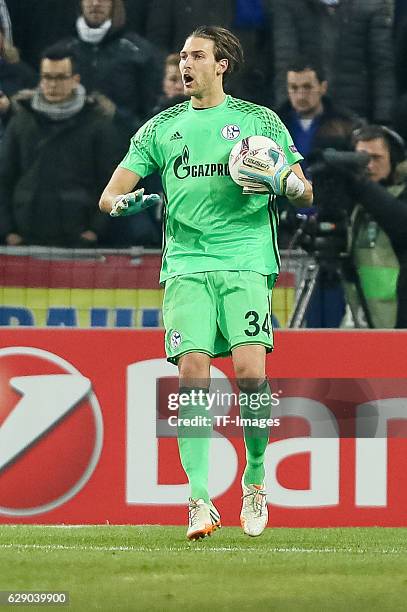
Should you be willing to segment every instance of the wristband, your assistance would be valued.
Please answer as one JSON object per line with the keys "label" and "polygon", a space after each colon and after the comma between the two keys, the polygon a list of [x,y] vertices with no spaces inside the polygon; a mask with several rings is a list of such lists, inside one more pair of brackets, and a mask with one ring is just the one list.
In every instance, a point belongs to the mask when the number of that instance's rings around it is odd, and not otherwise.
{"label": "wristband", "polygon": [[287,176],[286,183],[286,190],[285,195],[290,198],[296,199],[302,196],[305,190],[305,185],[303,181],[292,171],[288,177]]}

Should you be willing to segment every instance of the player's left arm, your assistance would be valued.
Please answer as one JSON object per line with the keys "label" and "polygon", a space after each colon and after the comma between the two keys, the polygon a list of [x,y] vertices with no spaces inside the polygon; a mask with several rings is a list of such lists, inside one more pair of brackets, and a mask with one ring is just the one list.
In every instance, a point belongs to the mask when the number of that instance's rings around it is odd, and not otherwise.
{"label": "player's left arm", "polygon": [[304,190],[300,195],[296,195],[290,196],[287,192],[286,196],[291,202],[300,207],[311,206],[313,202],[313,191],[311,183],[305,178],[301,165],[298,162],[290,167],[292,172],[300,179],[304,185]]}
{"label": "player's left arm", "polygon": [[[313,199],[312,187],[305,177],[299,162],[302,158],[295,146],[289,132],[278,116],[269,109],[263,109],[264,115],[264,123],[268,128],[269,124],[273,125],[277,134],[276,139],[277,149],[273,149],[274,155],[270,155],[270,163],[260,165],[253,162],[253,157],[247,157],[239,173],[239,178],[248,180],[246,192],[250,194],[250,182],[255,191],[258,184],[264,185],[273,196],[285,196],[297,206],[302,207],[312,205]],[[268,130],[267,135],[274,140],[274,135]]]}
{"label": "player's left arm", "polygon": [[244,188],[243,193],[254,193],[258,191],[259,184],[265,186],[272,195],[281,196],[285,196],[296,205],[302,207],[311,205],[313,201],[313,196],[312,187],[305,177],[299,162],[290,165],[284,157],[284,161],[276,167],[273,162],[260,168],[250,159],[246,159],[244,165],[239,172],[239,177],[247,182],[247,186]]}

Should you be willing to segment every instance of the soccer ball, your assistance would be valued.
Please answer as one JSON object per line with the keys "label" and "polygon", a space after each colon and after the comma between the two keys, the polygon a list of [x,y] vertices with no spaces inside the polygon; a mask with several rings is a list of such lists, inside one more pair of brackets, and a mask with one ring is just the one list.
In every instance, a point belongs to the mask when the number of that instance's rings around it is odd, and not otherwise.
{"label": "soccer ball", "polygon": [[[278,167],[286,162],[284,153],[281,147],[275,141],[268,137],[264,136],[254,135],[245,138],[235,144],[230,153],[229,160],[229,169],[230,175],[234,182],[243,187],[247,185],[244,179],[240,179],[238,175],[240,170],[245,167],[245,161],[250,159],[251,169],[257,168],[265,170],[271,166]],[[264,193],[268,192],[268,188],[264,187]]]}

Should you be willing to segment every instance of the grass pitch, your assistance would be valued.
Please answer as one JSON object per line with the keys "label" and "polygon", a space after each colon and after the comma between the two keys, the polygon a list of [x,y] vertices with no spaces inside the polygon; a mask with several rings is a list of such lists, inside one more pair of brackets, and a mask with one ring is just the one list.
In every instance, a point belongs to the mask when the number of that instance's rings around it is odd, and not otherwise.
{"label": "grass pitch", "polygon": [[[249,538],[236,528],[224,528],[203,541],[189,543],[185,538],[185,528],[156,526],[104,526],[64,527],[36,526],[0,526],[0,590],[70,591],[70,605],[57,608],[70,610],[183,611],[257,611],[340,612],[406,611],[407,604],[407,529],[371,528],[323,529],[267,529],[260,538]],[[30,609],[45,610],[31,605]]]}

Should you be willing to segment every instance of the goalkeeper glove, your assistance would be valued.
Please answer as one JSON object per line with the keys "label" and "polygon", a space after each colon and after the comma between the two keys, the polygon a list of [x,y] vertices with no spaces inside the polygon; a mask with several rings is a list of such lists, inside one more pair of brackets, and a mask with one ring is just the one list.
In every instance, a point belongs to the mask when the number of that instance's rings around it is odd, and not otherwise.
{"label": "goalkeeper glove", "polygon": [[117,196],[115,203],[110,212],[110,216],[114,217],[123,216],[128,216],[136,214],[158,203],[161,199],[159,195],[157,194],[144,195],[144,187],[134,192]]}
{"label": "goalkeeper glove", "polygon": [[239,178],[245,179],[253,181],[253,190],[249,185],[244,188],[244,193],[258,193],[259,191],[255,185],[260,183],[266,186],[269,192],[277,196],[286,196],[294,199],[301,196],[305,189],[304,183],[292,170],[288,164],[283,164],[277,169],[271,165],[266,169],[262,169],[250,164],[251,160],[247,160],[249,163],[246,163],[247,167],[252,169],[241,169],[239,172]]}

